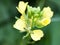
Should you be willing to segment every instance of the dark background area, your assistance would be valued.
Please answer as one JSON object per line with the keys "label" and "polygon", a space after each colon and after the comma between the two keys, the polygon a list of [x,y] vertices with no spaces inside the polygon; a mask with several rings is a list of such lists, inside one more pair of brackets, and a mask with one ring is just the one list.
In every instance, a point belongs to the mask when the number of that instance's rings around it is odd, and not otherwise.
{"label": "dark background area", "polygon": [[54,12],[54,17],[53,15],[52,20],[51,24],[50,24],[47,26],[43,28],[43,30],[45,34],[43,38],[39,41],[36,42],[32,44],[28,44],[26,43],[27,41],[26,40],[22,40],[22,36],[25,34],[19,32],[19,31],[13,28],[13,25],[15,22],[16,21],[15,16],[19,17],[21,14],[17,11],[16,6],[17,6],[19,1],[20,1],[22,0],[0,0],[0,45],[60,45],[60,0],[24,0],[22,1],[28,2],[29,2],[29,5],[35,7],[40,6],[42,10],[43,6],[44,7],[50,6],[51,8]]}

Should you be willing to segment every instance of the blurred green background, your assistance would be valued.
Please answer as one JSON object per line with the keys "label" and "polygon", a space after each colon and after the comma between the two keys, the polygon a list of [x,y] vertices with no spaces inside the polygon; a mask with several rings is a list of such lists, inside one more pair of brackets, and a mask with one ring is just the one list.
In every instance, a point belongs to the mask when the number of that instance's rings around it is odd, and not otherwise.
{"label": "blurred green background", "polygon": [[13,28],[13,25],[15,22],[16,21],[15,16],[19,17],[21,14],[17,11],[16,6],[17,6],[19,1],[20,1],[22,0],[0,0],[0,45],[56,45],[60,45],[60,0],[24,0],[22,1],[28,2],[29,2],[29,5],[35,7],[33,6],[37,7],[35,6],[40,6],[42,10],[43,7],[50,6],[54,12],[54,16],[53,16],[51,24],[50,24],[42,29],[43,30],[45,34],[43,38],[41,40],[34,43],[33,44],[29,43],[27,44],[27,40],[22,40],[22,36],[25,34],[19,32],[19,31]]}

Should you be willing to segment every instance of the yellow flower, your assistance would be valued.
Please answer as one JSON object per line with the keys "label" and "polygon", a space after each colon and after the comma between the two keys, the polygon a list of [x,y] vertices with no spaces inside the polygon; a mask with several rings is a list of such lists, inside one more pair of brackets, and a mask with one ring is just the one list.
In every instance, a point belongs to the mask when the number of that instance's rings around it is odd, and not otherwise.
{"label": "yellow flower", "polygon": [[35,41],[37,41],[41,39],[44,35],[43,31],[41,30],[33,30],[31,34],[30,34],[32,39]]}
{"label": "yellow flower", "polygon": [[46,26],[49,24],[50,24],[51,20],[50,18],[45,18],[39,21],[41,25]]}
{"label": "yellow flower", "polygon": [[20,19],[19,18],[13,26],[15,28],[21,31],[22,32],[26,31],[25,30],[24,28],[26,28],[26,24],[24,20]]}
{"label": "yellow flower", "polygon": [[18,11],[22,14],[24,14],[26,9],[26,7],[28,3],[29,2],[24,3],[26,2],[20,1],[18,5],[18,7],[16,7]]}
{"label": "yellow flower", "polygon": [[42,11],[42,13],[43,17],[47,18],[51,18],[53,15],[53,10],[52,12],[50,7],[45,7]]}

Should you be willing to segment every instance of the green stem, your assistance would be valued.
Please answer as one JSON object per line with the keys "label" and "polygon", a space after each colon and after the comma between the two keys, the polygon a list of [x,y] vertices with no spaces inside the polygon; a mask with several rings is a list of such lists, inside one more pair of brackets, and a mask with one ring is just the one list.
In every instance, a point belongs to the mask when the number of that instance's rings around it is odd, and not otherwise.
{"label": "green stem", "polygon": [[24,39],[29,36],[29,33],[28,33],[22,38]]}

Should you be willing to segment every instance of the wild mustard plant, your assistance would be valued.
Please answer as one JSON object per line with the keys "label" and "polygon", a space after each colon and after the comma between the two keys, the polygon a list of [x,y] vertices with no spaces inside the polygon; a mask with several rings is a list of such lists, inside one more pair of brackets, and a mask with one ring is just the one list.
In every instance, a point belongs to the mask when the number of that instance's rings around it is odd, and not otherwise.
{"label": "wild mustard plant", "polygon": [[[16,7],[18,11],[23,15],[18,19],[17,20],[13,26],[15,28],[19,30],[21,31],[19,32],[23,32],[21,33],[26,32],[27,32],[26,36],[22,37],[24,38],[28,36],[29,34],[31,36],[32,40],[37,41],[41,39],[44,35],[43,31],[40,29],[33,29],[34,27],[41,28],[45,27],[46,26],[51,23],[51,19],[53,15],[53,10],[52,12],[50,7],[44,7],[42,11],[40,8],[41,7],[33,7],[28,5],[28,2],[24,3],[26,2],[20,1],[17,7]],[[26,8],[27,10],[25,14],[25,12]]]}

